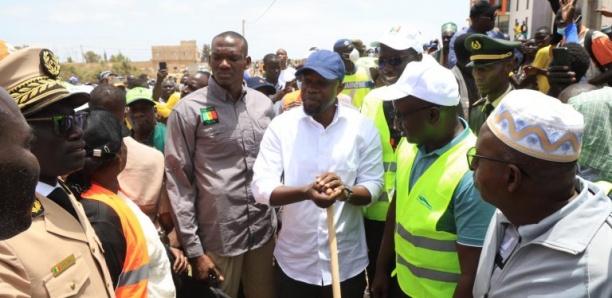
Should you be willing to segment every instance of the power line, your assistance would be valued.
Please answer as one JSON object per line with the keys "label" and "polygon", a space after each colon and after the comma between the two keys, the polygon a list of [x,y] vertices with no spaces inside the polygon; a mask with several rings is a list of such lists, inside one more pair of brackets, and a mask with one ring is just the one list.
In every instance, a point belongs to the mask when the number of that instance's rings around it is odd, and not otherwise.
{"label": "power line", "polygon": [[253,21],[251,21],[245,22],[250,24],[255,23],[265,16],[268,11],[269,11],[276,1],[277,0],[273,0],[266,10],[264,11],[262,15],[261,15],[256,19]]}

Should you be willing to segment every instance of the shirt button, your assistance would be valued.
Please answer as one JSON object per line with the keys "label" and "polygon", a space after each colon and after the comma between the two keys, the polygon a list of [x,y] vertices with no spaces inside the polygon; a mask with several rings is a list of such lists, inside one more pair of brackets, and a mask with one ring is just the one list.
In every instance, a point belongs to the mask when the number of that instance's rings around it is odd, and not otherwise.
{"label": "shirt button", "polygon": [[92,247],[91,249],[92,253],[95,253],[96,251],[95,247]]}
{"label": "shirt button", "polygon": [[70,282],[70,287],[73,291],[74,290],[76,286],[75,282]]}

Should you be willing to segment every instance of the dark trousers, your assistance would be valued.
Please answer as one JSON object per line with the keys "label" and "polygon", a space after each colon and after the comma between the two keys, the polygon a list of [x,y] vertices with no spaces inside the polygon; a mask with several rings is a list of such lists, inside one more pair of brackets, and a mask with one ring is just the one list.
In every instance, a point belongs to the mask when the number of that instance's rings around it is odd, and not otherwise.
{"label": "dark trousers", "polygon": [[[286,275],[277,263],[275,271],[277,290],[277,294],[279,298],[333,298],[332,286],[322,286],[309,284],[295,280]],[[366,286],[365,273],[363,272],[340,283],[342,298],[363,298]]]}
{"label": "dark trousers", "polygon": [[377,221],[364,218],[364,225],[366,238],[366,242],[368,250],[368,255],[369,263],[366,269],[370,283],[374,280],[375,276],[375,272],[377,259],[384,231],[385,223],[384,221]]}

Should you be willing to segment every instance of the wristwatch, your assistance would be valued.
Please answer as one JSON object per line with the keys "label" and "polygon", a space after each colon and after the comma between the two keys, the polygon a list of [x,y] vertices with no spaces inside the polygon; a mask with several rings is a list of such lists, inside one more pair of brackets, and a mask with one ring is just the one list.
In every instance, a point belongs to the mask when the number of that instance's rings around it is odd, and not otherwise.
{"label": "wristwatch", "polygon": [[353,195],[353,192],[350,187],[349,187],[345,185],[344,188],[345,186],[346,196],[346,200],[343,201],[347,202],[351,202],[350,201]]}

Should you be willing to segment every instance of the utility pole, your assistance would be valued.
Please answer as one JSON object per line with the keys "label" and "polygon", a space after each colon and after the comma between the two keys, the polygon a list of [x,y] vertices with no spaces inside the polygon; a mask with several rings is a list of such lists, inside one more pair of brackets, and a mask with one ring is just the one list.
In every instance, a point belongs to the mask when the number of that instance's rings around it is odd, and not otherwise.
{"label": "utility pole", "polygon": [[86,63],[87,61],[85,60],[85,56],[84,54],[82,45],[80,45],[81,54],[82,58],[83,61],[81,62]]}
{"label": "utility pole", "polygon": [[245,21],[243,18],[242,23],[242,36],[246,38],[245,33]]}

